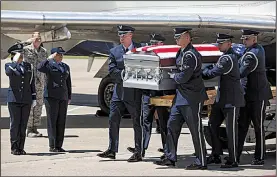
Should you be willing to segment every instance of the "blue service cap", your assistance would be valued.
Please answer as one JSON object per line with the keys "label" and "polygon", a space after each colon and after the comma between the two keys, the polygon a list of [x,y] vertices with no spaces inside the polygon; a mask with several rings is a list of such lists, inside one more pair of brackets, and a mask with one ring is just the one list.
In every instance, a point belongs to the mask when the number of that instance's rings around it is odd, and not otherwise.
{"label": "blue service cap", "polygon": [[241,39],[246,39],[250,36],[256,36],[260,33],[258,32],[253,30],[245,29],[240,30],[242,31],[242,35]]}
{"label": "blue service cap", "polygon": [[65,52],[62,47],[58,47],[56,48],[52,48],[51,50],[51,54],[56,53],[60,54],[64,54]]}
{"label": "blue service cap", "polygon": [[229,41],[233,38],[235,38],[231,35],[226,34],[218,33],[217,35],[217,39],[216,43],[224,43],[225,41]]}
{"label": "blue service cap", "polygon": [[154,34],[150,34],[150,42],[153,41],[153,42],[156,41],[161,41],[162,42],[166,40],[161,34],[157,34],[153,33]]}
{"label": "blue service cap", "polygon": [[134,32],[135,30],[136,29],[130,26],[124,25],[118,25],[117,27],[118,31],[118,35],[126,34],[126,33],[130,32]]}
{"label": "blue service cap", "polygon": [[184,27],[178,27],[174,29],[174,38],[178,38],[183,34],[188,32],[192,30],[192,28]]}
{"label": "blue service cap", "polygon": [[23,50],[24,45],[20,43],[17,43],[13,45],[8,49],[8,53],[12,54],[21,53]]}

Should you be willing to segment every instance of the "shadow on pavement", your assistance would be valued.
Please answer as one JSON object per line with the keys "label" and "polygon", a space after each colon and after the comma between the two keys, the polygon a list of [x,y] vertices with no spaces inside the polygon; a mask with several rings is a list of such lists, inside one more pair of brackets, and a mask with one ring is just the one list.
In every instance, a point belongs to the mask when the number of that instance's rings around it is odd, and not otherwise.
{"label": "shadow on pavement", "polygon": [[116,161],[114,162],[119,161],[123,161],[127,162],[128,159],[109,159],[105,160],[99,160],[99,162],[105,162]]}
{"label": "shadow on pavement", "polygon": [[[80,136],[77,135],[65,135],[64,138],[76,138]],[[48,136],[41,136],[44,138],[48,138]]]}
{"label": "shadow on pavement", "polygon": [[[73,92],[72,97],[71,105],[79,106],[83,106],[98,107],[98,95],[92,94],[86,94],[74,93]],[[6,101],[7,99],[8,88],[1,88],[0,93],[0,105],[7,105]]]}
{"label": "shadow on pavement", "polygon": [[58,153],[52,152],[50,153],[28,153],[25,155],[38,156],[52,156],[57,155],[64,154],[66,153]]}
{"label": "shadow on pavement", "polygon": [[[215,171],[241,171],[245,169],[255,169],[272,170],[276,169],[276,151],[269,151],[266,153],[266,157],[265,164],[263,165],[251,165],[252,157],[253,159],[253,154],[243,154],[241,157],[241,161],[239,165],[240,166],[236,168],[224,169],[220,168],[220,164],[212,164],[208,165],[208,170]],[[161,169],[178,168],[185,169],[186,167],[187,166],[194,162],[195,158],[194,156],[187,154],[189,155],[180,155],[178,156],[178,160],[175,167],[159,166],[155,169]],[[222,163],[224,163],[225,162],[222,157]],[[160,160],[157,158],[155,158],[155,160]],[[252,146],[248,147],[251,148],[251,147]]]}
{"label": "shadow on pavement", "polygon": [[96,152],[103,152],[99,150],[68,150],[65,152],[72,153],[83,153]]}
{"label": "shadow on pavement", "polygon": [[[93,114],[87,114],[85,115],[68,115],[67,117],[66,124],[66,128],[108,128],[109,124],[108,120],[110,119],[107,117],[98,117]],[[127,119],[123,118],[121,119],[120,128],[133,128],[133,124],[132,119]],[[0,128],[3,129],[9,129],[10,123],[10,118],[8,117],[2,117],[0,120]],[[39,129],[46,129],[47,127],[47,121],[46,117],[42,117],[41,124],[38,128]],[[156,128],[156,124],[157,123],[153,122],[153,128]],[[185,123],[183,127],[187,127]]]}

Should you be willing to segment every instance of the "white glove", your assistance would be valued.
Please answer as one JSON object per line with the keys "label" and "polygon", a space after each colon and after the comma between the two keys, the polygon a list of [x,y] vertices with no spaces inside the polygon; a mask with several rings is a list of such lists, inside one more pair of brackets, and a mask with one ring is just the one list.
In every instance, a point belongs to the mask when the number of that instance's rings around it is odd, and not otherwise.
{"label": "white glove", "polygon": [[168,72],[170,78],[173,79],[174,79],[175,73]]}
{"label": "white glove", "polygon": [[47,59],[48,60],[54,58],[57,54],[58,53],[54,53],[50,55],[49,55]]}
{"label": "white glove", "polygon": [[19,58],[20,60],[21,54],[20,53],[16,53],[13,58],[13,61],[16,63],[18,63]]}
{"label": "white glove", "polygon": [[36,106],[37,103],[35,99],[34,101],[33,99],[31,107],[32,107],[32,108]]}

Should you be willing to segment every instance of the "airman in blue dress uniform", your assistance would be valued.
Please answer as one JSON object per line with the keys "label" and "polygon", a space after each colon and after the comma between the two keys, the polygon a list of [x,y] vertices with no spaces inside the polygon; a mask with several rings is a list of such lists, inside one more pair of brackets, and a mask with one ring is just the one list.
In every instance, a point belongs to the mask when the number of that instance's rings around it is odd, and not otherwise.
{"label": "airman in blue dress uniform", "polygon": [[65,125],[66,121],[68,104],[70,103],[71,99],[72,91],[71,78],[70,67],[66,64],[62,62],[63,56],[65,52],[61,47],[51,49],[51,55],[46,59],[39,63],[38,67],[38,71],[46,74],[47,80],[46,85],[44,89],[44,94],[46,111],[47,115],[47,129],[49,142],[50,152],[66,152],[62,147],[64,139]]}
{"label": "airman in blue dress uniform", "polygon": [[238,56],[232,48],[232,40],[233,36],[226,34],[218,34],[217,38],[218,48],[224,54],[218,59],[217,64],[211,67],[209,66],[203,70],[203,79],[210,79],[219,76],[217,93],[215,102],[212,107],[211,114],[209,120],[209,126],[211,130],[212,134],[212,153],[207,160],[207,164],[216,163],[221,163],[220,155],[222,154],[222,150],[221,143],[219,137],[219,128],[222,123],[226,118],[226,127],[228,139],[229,158],[224,165],[221,165],[221,168],[232,168],[238,166],[237,154],[238,138],[238,127],[237,120],[238,122],[239,111],[240,107],[244,106],[243,89],[240,83],[240,76],[238,60]]}
{"label": "airman in blue dress uniform", "polygon": [[23,44],[18,43],[9,48],[8,52],[12,54],[12,62],[6,63],[5,66],[5,72],[9,79],[10,86],[8,90],[8,94],[7,99],[10,116],[10,131],[11,153],[14,155],[25,155],[26,153],[24,149],[24,144],[25,144],[27,124],[30,112],[30,109],[36,105],[36,96],[35,85],[33,77],[33,67],[30,63],[23,61],[23,53],[22,55]]}
{"label": "airman in blue dress uniform", "polygon": [[[144,149],[143,150],[142,155],[144,158],[145,152],[145,151],[148,147],[152,131],[152,124],[155,111],[156,111],[159,119],[156,119],[157,125],[157,129],[160,128],[161,132],[161,136],[163,148],[159,148],[159,150],[157,151],[163,152],[163,151],[166,141],[167,129],[166,124],[167,126],[167,121],[169,117],[169,114],[167,110],[167,107],[156,107],[149,105],[150,103],[150,98],[156,96],[162,96],[164,95],[164,91],[144,90],[143,89],[142,101],[142,105],[141,110],[142,108],[143,124],[143,145]],[[157,34],[153,33],[154,34],[150,34],[150,41],[149,41],[151,45],[163,45],[165,39],[161,34]],[[126,148],[131,152],[135,152],[135,148],[130,147]],[[164,154],[163,156],[160,158],[164,158]]]}
{"label": "airman in blue dress uniform", "polygon": [[180,135],[183,123],[186,122],[191,133],[196,154],[196,158],[195,162],[185,168],[188,170],[207,169],[206,156],[206,149],[205,142],[203,134],[202,126],[202,122],[200,114],[204,100],[208,99],[205,88],[204,83],[202,79],[202,73],[201,66],[202,68],[201,56],[199,52],[195,49],[191,43],[191,39],[190,28],[180,27],[175,28],[175,37],[177,45],[181,46],[180,50],[177,53],[176,57],[177,73],[170,73],[170,77],[176,81],[177,86],[176,93],[171,110],[170,115],[167,126],[168,130],[166,142],[166,158],[160,161],[155,162],[159,165],[174,166],[177,159],[177,146],[179,135]]}
{"label": "airman in blue dress uniform", "polygon": [[98,153],[98,157],[115,159],[118,151],[119,135],[120,122],[126,108],[130,114],[133,120],[134,135],[135,143],[135,151],[133,155],[128,159],[128,162],[137,162],[142,160],[143,142],[143,122],[141,114],[141,99],[142,93],[140,89],[128,88],[123,88],[123,82],[122,77],[124,77],[124,64],[123,55],[127,52],[133,49],[141,46],[142,45],[133,42],[132,38],[135,30],[133,27],[124,25],[117,25],[118,33],[119,38],[120,36],[120,42],[121,44],[115,47],[110,50],[109,63],[109,73],[112,79],[113,78],[115,83],[113,95],[111,101],[110,107],[109,122],[109,146],[107,150],[102,153]]}
{"label": "airman in blue dress uniform", "polygon": [[267,81],[265,62],[265,53],[264,49],[261,45],[257,43],[257,37],[259,32],[252,30],[246,29],[242,31],[242,39],[246,49],[243,56],[239,59],[240,69],[240,75],[241,79],[246,78],[246,82],[244,82],[245,94],[245,99],[246,103],[245,107],[241,109],[239,118],[238,123],[239,133],[240,135],[238,139],[238,160],[243,150],[245,138],[247,134],[250,123],[252,121],[254,126],[256,141],[255,151],[254,158],[252,162],[253,165],[260,165],[264,164],[265,150],[265,136],[264,127],[265,111],[268,101],[273,97],[268,80]]}

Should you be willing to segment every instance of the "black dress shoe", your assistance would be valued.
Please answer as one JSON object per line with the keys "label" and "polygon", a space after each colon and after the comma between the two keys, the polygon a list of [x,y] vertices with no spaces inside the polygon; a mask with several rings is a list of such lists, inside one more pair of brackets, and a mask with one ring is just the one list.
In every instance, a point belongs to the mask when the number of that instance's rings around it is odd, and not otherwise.
{"label": "black dress shoe", "polygon": [[159,161],[153,162],[157,165],[166,166],[175,166],[175,162],[167,158],[165,158]]}
{"label": "black dress shoe", "polygon": [[22,155],[26,155],[26,152],[23,150],[19,150],[21,156]]}
{"label": "black dress shoe", "polygon": [[137,162],[142,161],[142,157],[139,153],[135,153],[126,161],[131,162]]}
{"label": "black dress shoe", "polygon": [[238,163],[229,161],[228,159],[225,164],[221,165],[220,169],[221,168],[234,168],[238,167]]}
{"label": "black dress shoe", "polygon": [[62,148],[54,148],[57,149],[57,152],[67,152]]}
{"label": "black dress shoe", "polygon": [[15,149],[11,151],[11,154],[16,155],[21,155],[19,150],[17,149]]}
{"label": "black dress shoe", "polygon": [[255,160],[252,160],[251,165],[264,165],[264,160],[257,159],[253,159]]}
{"label": "black dress shoe", "polygon": [[108,149],[108,150],[105,151],[101,153],[99,153],[96,155],[102,158],[106,158],[115,159],[116,157],[115,152],[112,151]]}
{"label": "black dress shoe", "polygon": [[132,153],[135,153],[135,148],[129,147],[128,146],[127,150]]}
{"label": "black dress shoe", "polygon": [[[127,150],[132,153],[136,153],[136,149],[131,147],[128,147]],[[142,152],[142,157],[145,157],[145,148]]]}
{"label": "black dress shoe", "polygon": [[61,152],[59,148],[49,148],[49,152]]}
{"label": "black dress shoe", "polygon": [[[223,160],[230,161],[229,156],[227,156],[223,158],[225,159]],[[238,158],[237,157],[237,162],[240,163],[240,159]]]}
{"label": "black dress shoe", "polygon": [[192,155],[192,156],[196,156],[196,152],[195,151]]}
{"label": "black dress shoe", "polygon": [[162,160],[166,158],[166,155],[164,154],[159,158]]}
{"label": "black dress shoe", "polygon": [[207,169],[207,166],[203,166],[200,164],[199,164],[194,163],[190,165],[185,168],[187,170],[203,170]]}
{"label": "black dress shoe", "polygon": [[220,156],[218,156],[210,155],[207,159],[207,164],[214,164],[212,163],[217,164],[221,164],[222,162]]}
{"label": "black dress shoe", "polygon": [[164,150],[163,148],[159,148],[158,151],[158,152],[162,152],[163,154]]}

